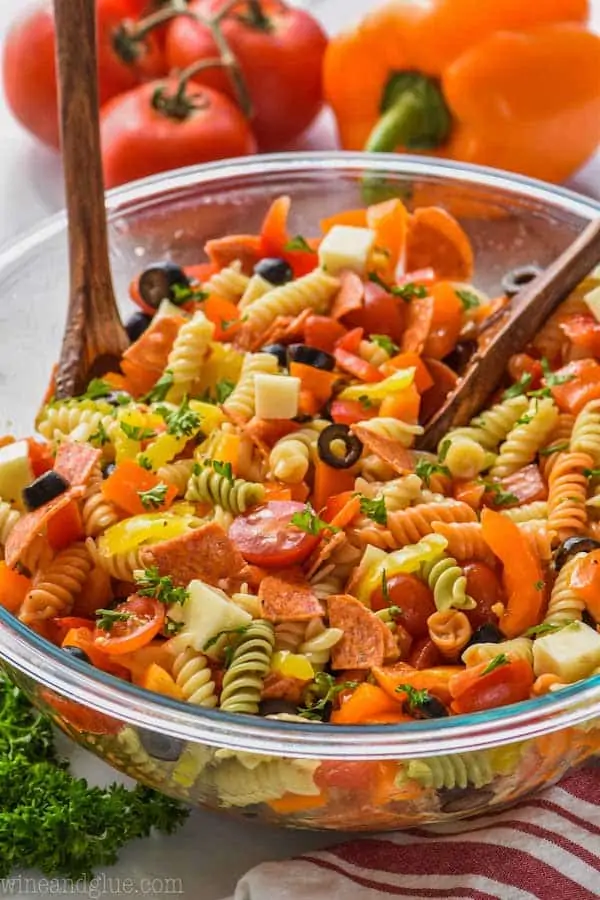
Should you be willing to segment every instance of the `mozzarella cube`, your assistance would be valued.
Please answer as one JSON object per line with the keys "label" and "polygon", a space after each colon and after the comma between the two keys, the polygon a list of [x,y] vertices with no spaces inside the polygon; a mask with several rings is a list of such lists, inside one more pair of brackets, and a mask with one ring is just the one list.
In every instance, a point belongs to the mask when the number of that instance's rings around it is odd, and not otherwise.
{"label": "mozzarella cube", "polygon": [[321,266],[329,275],[336,276],[343,270],[350,270],[361,276],[366,274],[368,259],[371,253],[376,235],[371,229],[348,226],[336,225],[328,233],[321,242],[319,249],[319,261]]}
{"label": "mozzarella cube", "polygon": [[298,412],[300,385],[300,379],[293,376],[259,373],[255,374],[255,411],[257,417],[265,419],[290,419],[296,416]]}
{"label": "mozzarella cube", "polygon": [[198,651],[204,651],[209,656],[218,654],[220,641],[216,641],[211,647],[205,646],[222,631],[245,627],[251,622],[252,616],[231,601],[224,592],[199,580],[192,580],[188,587],[189,596],[182,605],[178,603],[169,609],[168,615],[171,620],[182,623],[182,630],[169,642],[175,653],[191,646]]}
{"label": "mozzarella cube", "polygon": [[166,298],[161,301],[161,302],[156,311],[153,319],[158,319],[164,317],[182,316],[186,318],[189,317],[185,310],[175,304],[170,299]]}
{"label": "mozzarella cube", "polygon": [[589,676],[600,664],[600,634],[589,626],[579,621],[574,621],[560,630],[536,639],[533,645],[534,670],[536,675],[554,674],[567,683],[572,683]]}
{"label": "mozzarella cube", "polygon": [[584,300],[590,311],[596,320],[600,323],[600,287],[596,287],[584,295]]}
{"label": "mozzarella cube", "polygon": [[27,441],[22,440],[0,448],[0,499],[13,504],[21,511],[25,508],[22,497],[22,490],[32,482],[35,477],[29,459],[29,447]]}

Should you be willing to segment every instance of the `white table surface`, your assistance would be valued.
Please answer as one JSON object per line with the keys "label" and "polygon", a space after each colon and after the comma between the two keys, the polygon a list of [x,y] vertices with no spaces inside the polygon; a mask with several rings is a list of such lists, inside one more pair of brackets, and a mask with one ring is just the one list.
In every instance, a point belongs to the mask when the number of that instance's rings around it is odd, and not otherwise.
{"label": "white table surface", "polygon": [[[201,900],[217,900],[230,894],[238,878],[249,868],[264,860],[280,858],[330,844],[334,837],[323,833],[287,832],[254,824],[232,822],[222,815],[206,812],[194,812],[183,829],[174,836],[137,842],[122,853],[120,862],[81,890],[62,889],[57,885],[44,891],[41,882],[36,889],[17,878],[11,885],[0,886],[0,896],[10,896],[22,900],[43,892],[77,899],[102,898],[121,893],[150,896],[157,899],[176,895]],[[62,185],[59,160],[56,155],[38,145],[12,121],[4,101],[0,96],[0,244],[7,241],[62,207]],[[329,30],[334,30],[342,24],[349,24],[373,4],[366,0],[309,0],[305,5],[313,7]],[[94,782],[105,783],[113,779],[114,771],[87,754],[79,754],[75,762],[77,771]],[[600,155],[571,181],[572,187],[600,198]],[[335,147],[331,119],[325,114],[303,144],[315,147]],[[0,0],[0,46],[10,21],[23,5],[22,0]],[[596,22],[600,27],[600,0],[592,0]],[[168,879],[181,879],[179,884],[169,884]]]}

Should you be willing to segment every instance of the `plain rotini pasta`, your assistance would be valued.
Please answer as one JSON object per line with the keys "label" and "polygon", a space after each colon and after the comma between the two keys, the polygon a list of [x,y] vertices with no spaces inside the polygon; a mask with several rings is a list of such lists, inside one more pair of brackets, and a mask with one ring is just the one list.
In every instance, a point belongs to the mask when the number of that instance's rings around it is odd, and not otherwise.
{"label": "plain rotini pasta", "polygon": [[277,360],[272,354],[266,353],[247,354],[244,360],[238,382],[233,391],[223,405],[224,412],[246,421],[250,419],[254,413],[255,407],[255,375],[259,373],[270,374],[276,374],[278,370]]}
{"label": "plain rotini pasta", "polygon": [[522,523],[535,520],[546,519],[548,515],[548,503],[544,500],[536,501],[516,507],[510,509],[502,510],[502,514],[517,523]]}
{"label": "plain rotini pasta", "polygon": [[539,464],[541,472],[547,482],[560,453],[569,448],[572,433],[575,422],[575,416],[568,413],[560,413],[558,417],[556,425],[548,437],[547,441],[547,445],[540,450]]}
{"label": "plain rotini pasta", "polygon": [[495,451],[512,429],[517,421],[526,411],[529,404],[527,399],[523,396],[518,396],[494,405],[471,420],[468,426],[455,429],[449,432],[441,441],[439,447],[440,452],[445,443],[460,438],[470,439],[481,445],[487,451]]}
{"label": "plain rotini pasta", "polygon": [[544,619],[544,624],[557,625],[565,624],[574,620],[581,620],[585,607],[585,603],[570,586],[571,576],[578,561],[584,558],[584,554],[577,554],[568,560],[559,572],[552,588],[548,605]]}
{"label": "plain rotini pasta", "polygon": [[220,698],[220,708],[225,711],[252,714],[257,714],[263,683],[268,672],[275,641],[273,626],[265,620],[259,619],[252,621],[243,635],[233,654],[232,661],[223,678],[223,685]]}
{"label": "plain rotini pasta", "polygon": [[299,652],[306,656],[315,671],[321,670],[325,667],[329,660],[332,648],[341,640],[343,633],[340,628],[326,627],[321,618],[317,617],[309,621],[305,631],[304,640],[299,647]]}
{"label": "plain rotini pasta", "polygon": [[395,418],[379,416],[375,418],[366,420],[359,423],[361,427],[377,435],[399,442],[406,447],[410,446],[414,440],[415,436],[422,434],[423,430],[422,426],[409,424]]}
{"label": "plain rotini pasta", "polygon": [[466,593],[467,583],[465,575],[455,559],[449,556],[445,556],[440,559],[424,562],[421,567],[421,577],[426,581],[433,592],[435,605],[438,611],[446,611],[450,609],[473,609],[477,603]]}
{"label": "plain rotini pasta", "polygon": [[467,648],[462,655],[462,661],[469,667],[490,662],[499,656],[503,654],[512,659],[520,659],[532,663],[533,657],[533,641],[525,636],[495,643],[477,643]]}
{"label": "plain rotini pasta", "polygon": [[583,453],[589,455],[593,461],[593,467],[600,467],[600,400],[593,400],[585,405],[575,420],[570,440],[570,451],[574,453]]}
{"label": "plain rotini pasta", "polygon": [[340,286],[339,280],[329,275],[320,269],[316,270],[294,281],[273,289],[249,305],[246,309],[249,324],[258,331],[262,332],[272,323],[277,316],[296,316],[305,309],[312,309],[316,312],[324,312]]}
{"label": "plain rotini pasta", "polygon": [[116,745],[116,755],[125,757],[128,770],[133,777],[152,786],[154,786],[164,778],[165,772],[165,765],[159,763],[151,757],[142,744],[137,732],[132,726],[124,726],[115,737]]}
{"label": "plain rotini pasta", "polygon": [[473,522],[477,520],[477,516],[471,507],[462,502],[448,499],[445,503],[432,503],[422,504],[408,509],[390,513],[388,517],[388,528],[393,536],[396,546],[400,547],[417,542],[432,530],[433,523],[438,522]]}
{"label": "plain rotini pasta", "polygon": [[467,560],[479,560],[488,563],[494,563],[494,556],[484,539],[481,524],[477,522],[448,523],[444,522],[434,522],[431,527],[434,532],[443,536],[448,542],[447,551],[449,555],[460,561]]}
{"label": "plain rotini pasta", "polygon": [[314,772],[320,763],[312,760],[278,758],[260,763],[251,770],[236,759],[226,759],[212,770],[212,782],[218,793],[220,801],[225,806],[239,807],[266,802],[281,797],[287,792],[300,796],[316,796],[321,792],[314,780]]}
{"label": "plain rotini pasta", "polygon": [[174,660],[172,671],[177,685],[182,690],[184,699],[192,704],[209,708],[217,707],[217,700],[215,684],[209,664],[205,655],[190,648],[186,648],[178,654]]}
{"label": "plain rotini pasta", "polygon": [[448,660],[456,660],[471,638],[473,631],[468,618],[461,610],[447,609],[438,611],[430,616],[427,621],[429,636],[443,657]]}
{"label": "plain rotini pasta", "polygon": [[195,312],[192,318],[181,326],[168,357],[167,368],[171,373],[173,382],[168,394],[168,400],[178,402],[191,391],[193,384],[200,376],[204,362],[210,351],[210,343],[214,335],[215,327],[213,323],[208,320],[201,310]]}
{"label": "plain rotini pasta", "polygon": [[475,479],[489,464],[489,453],[476,441],[468,437],[458,435],[451,440],[444,457],[444,464],[454,478],[469,479]]}
{"label": "plain rotini pasta", "polygon": [[560,541],[567,537],[581,533],[586,529],[587,513],[586,504],[588,480],[585,470],[593,469],[593,460],[587,453],[579,452],[560,453],[551,473],[549,481],[548,522],[549,528],[556,532]]}
{"label": "plain rotini pasta", "polygon": [[310,580],[311,587],[316,597],[320,600],[324,600],[329,596],[343,592],[343,588],[347,577],[346,571],[348,566],[341,567],[334,564],[327,564],[317,570]]}
{"label": "plain rotini pasta", "polygon": [[246,590],[242,589],[241,591],[234,592],[231,596],[231,601],[248,613],[254,618],[260,618],[262,611],[262,605],[258,596]]}
{"label": "plain rotini pasta", "polygon": [[107,554],[100,552],[95,542],[92,538],[88,538],[86,544],[88,551],[96,563],[104,569],[112,577],[118,580],[130,582],[134,581],[134,571],[144,569],[142,562],[143,548],[139,547],[127,551],[111,554]]}
{"label": "plain rotini pasta", "polygon": [[273,289],[273,285],[261,276],[255,273],[249,280],[244,292],[237,305],[239,310],[246,311],[247,307]]}
{"label": "plain rotini pasta", "polygon": [[4,547],[11,533],[21,516],[20,512],[12,508],[10,504],[5,501],[0,501],[0,559],[2,556]]}
{"label": "plain rotini pasta", "polygon": [[533,520],[519,524],[520,530],[526,535],[532,550],[539,559],[545,563],[549,563],[552,558],[552,548],[557,536],[555,531],[551,529],[547,520]]}
{"label": "plain rotini pasta", "polygon": [[415,473],[396,478],[386,482],[368,482],[362,477],[358,477],[355,481],[355,490],[368,499],[378,499],[383,497],[387,512],[392,512],[403,509],[421,499],[422,489],[422,481]]}
{"label": "plain rotini pasta", "polygon": [[425,787],[437,790],[465,789],[469,786],[480,788],[491,783],[499,775],[509,775],[517,768],[521,754],[520,745],[513,744],[498,749],[467,752],[410,761],[406,767],[406,776],[415,780]]}
{"label": "plain rotini pasta", "polygon": [[184,496],[186,492],[188,485],[195,463],[193,459],[183,459],[165,464],[158,469],[156,474],[160,481],[168,485],[173,485],[177,490],[178,496]]}
{"label": "plain rotini pasta", "polygon": [[551,398],[544,398],[540,400],[534,398],[522,418],[517,421],[501,446],[495,463],[490,471],[491,477],[500,479],[514,473],[529,463],[533,461],[537,453],[545,444],[549,435],[555,426],[558,418],[558,410]]}
{"label": "plain rotini pasta", "polygon": [[320,434],[330,423],[322,419],[316,419],[298,430],[286,435],[276,442],[270,453],[269,462],[269,470],[273,477],[287,484],[298,484],[303,480],[311,464],[317,457],[317,443]]}
{"label": "plain rotini pasta", "polygon": [[39,433],[49,441],[62,441],[66,439],[85,441],[89,440],[93,434],[98,433],[101,426],[109,437],[113,431],[115,426],[114,411],[108,404],[90,400],[69,400],[51,403],[44,407],[38,420],[37,427]]}
{"label": "plain rotini pasta", "polygon": [[93,562],[84,543],[76,543],[57,554],[48,567],[36,580],[35,584],[26,596],[19,613],[21,621],[30,624],[59,616],[68,615],[78,595],[90,572]]}
{"label": "plain rotini pasta", "polygon": [[250,280],[242,271],[242,267],[240,261],[235,261],[230,265],[213,274],[207,282],[203,284],[203,289],[210,294],[215,294],[231,302],[237,302],[244,294],[248,288]]}
{"label": "plain rotini pasta", "polygon": [[238,515],[263,500],[265,492],[264,484],[249,482],[239,478],[230,478],[216,471],[210,465],[197,465],[188,483],[186,498],[191,501],[211,503],[234,515]]}
{"label": "plain rotini pasta", "polygon": [[96,537],[119,521],[120,516],[113,504],[105,498],[101,490],[102,482],[102,474],[98,467],[90,477],[83,500],[82,509],[82,517],[86,536]]}
{"label": "plain rotini pasta", "polygon": [[304,638],[306,630],[306,622],[302,621],[285,621],[274,625],[275,643],[274,647],[276,651],[288,651],[296,653]]}

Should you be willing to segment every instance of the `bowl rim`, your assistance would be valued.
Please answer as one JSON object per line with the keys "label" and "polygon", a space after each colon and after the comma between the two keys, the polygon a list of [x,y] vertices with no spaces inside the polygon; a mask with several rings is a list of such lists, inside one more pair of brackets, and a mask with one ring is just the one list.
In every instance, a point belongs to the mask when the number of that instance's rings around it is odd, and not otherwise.
{"label": "bowl rim", "polygon": [[[600,675],[549,695],[481,713],[417,722],[408,725],[350,726],[288,722],[206,709],[152,693],[73,659],[0,608],[0,659],[41,684],[77,702],[130,724],[163,732],[173,737],[234,749],[275,755],[325,759],[371,759],[423,757],[478,750],[535,737],[586,722],[600,713]],[[335,151],[268,154],[194,166],[146,178],[107,192],[108,222],[127,212],[128,204],[154,200],[165,190],[176,193],[199,184],[243,177],[348,170],[459,180],[508,193],[526,195],[528,199],[548,204],[560,200],[562,209],[589,219],[600,213],[600,202],[560,186],[555,186],[523,176],[485,167],[408,155],[371,154]],[[0,270],[67,228],[64,209],[50,217],[0,249]]]}

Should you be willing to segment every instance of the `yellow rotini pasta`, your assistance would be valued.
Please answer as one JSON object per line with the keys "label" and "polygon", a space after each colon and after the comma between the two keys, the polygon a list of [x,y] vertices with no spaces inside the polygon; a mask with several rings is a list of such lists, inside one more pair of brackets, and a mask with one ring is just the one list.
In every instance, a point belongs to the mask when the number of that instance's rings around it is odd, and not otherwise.
{"label": "yellow rotini pasta", "polygon": [[186,701],[195,705],[211,708],[217,707],[217,700],[215,684],[207,659],[205,655],[190,648],[183,650],[174,658],[172,670],[176,683],[180,688]]}
{"label": "yellow rotini pasta", "polygon": [[156,474],[160,481],[169,485],[173,485],[177,490],[178,496],[184,496],[186,492],[188,485],[195,463],[194,459],[182,459],[163,465],[158,469]]}
{"label": "yellow rotini pasta", "polygon": [[581,620],[585,607],[585,603],[571,587],[571,575],[578,561],[584,558],[584,554],[575,554],[562,568],[558,574],[551,591],[550,598],[544,619],[544,624],[556,625],[565,624],[572,620]]}
{"label": "yellow rotini pasta", "polygon": [[237,385],[224,403],[223,408],[226,412],[247,422],[255,412],[255,375],[259,373],[266,374],[276,374],[278,370],[277,360],[272,354],[266,353],[246,354]]}
{"label": "yellow rotini pasta", "polygon": [[501,446],[495,463],[490,472],[492,478],[502,478],[512,474],[532,462],[540,448],[544,446],[549,435],[555,426],[558,418],[558,410],[551,398],[544,398],[540,400],[534,398],[523,416],[519,418]]}
{"label": "yellow rotini pasta", "polygon": [[249,324],[259,331],[264,331],[274,320],[278,316],[296,316],[305,309],[309,308],[319,312],[324,312],[340,285],[339,280],[329,275],[320,269],[316,270],[294,281],[284,285],[276,287],[249,305],[246,309]]}
{"label": "yellow rotini pasta", "polygon": [[287,484],[299,484],[304,478],[309,469],[310,463],[316,459],[318,438],[320,433],[330,424],[327,420],[317,419],[277,441],[271,451],[269,459],[269,466],[270,474],[275,478]]}
{"label": "yellow rotini pasta", "polygon": [[167,369],[171,372],[173,383],[166,398],[174,402],[179,402],[185,395],[189,394],[194,383],[200,377],[204,362],[210,352],[210,343],[214,335],[215,327],[213,323],[208,320],[201,310],[195,312],[193,318],[182,325],[178,333],[168,358]]}
{"label": "yellow rotini pasta", "polygon": [[525,396],[518,396],[506,400],[491,407],[472,419],[468,426],[455,429],[448,433],[441,441],[438,449],[441,451],[442,446],[459,438],[471,440],[482,446],[486,451],[495,451],[513,428],[515,424],[525,413],[529,404]]}
{"label": "yellow rotini pasta", "polygon": [[210,294],[215,294],[231,302],[237,302],[244,294],[248,288],[250,280],[247,276],[243,274],[241,262],[235,261],[230,265],[213,274],[208,281],[203,284],[203,289]]}

